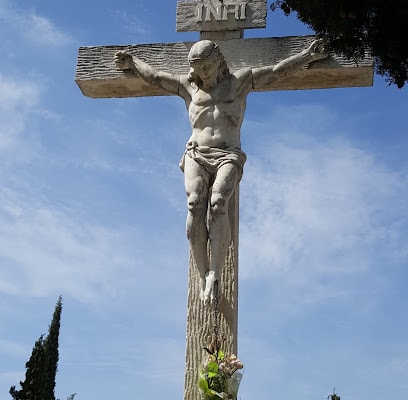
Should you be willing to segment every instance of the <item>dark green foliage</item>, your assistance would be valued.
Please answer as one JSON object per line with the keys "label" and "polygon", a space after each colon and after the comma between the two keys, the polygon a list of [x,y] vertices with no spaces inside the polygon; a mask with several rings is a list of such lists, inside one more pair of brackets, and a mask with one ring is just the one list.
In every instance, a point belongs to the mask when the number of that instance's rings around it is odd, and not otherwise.
{"label": "dark green foliage", "polygon": [[44,399],[49,400],[55,400],[55,396],[54,392],[55,386],[55,379],[57,371],[58,362],[59,358],[59,350],[58,352],[59,344],[59,338],[60,322],[62,307],[62,299],[60,296],[55,308],[51,324],[49,327],[49,333],[44,343],[45,351],[48,357],[47,370],[44,394],[45,395]]}
{"label": "dark green foliage", "polygon": [[36,341],[30,358],[26,365],[25,382],[20,382],[21,390],[16,390],[15,385],[11,387],[9,392],[14,400],[55,400],[54,389],[59,355],[58,352],[58,341],[60,325],[60,321],[62,308],[62,298],[60,297],[56,305],[48,335],[45,339],[43,335]]}
{"label": "dark green foliage", "polygon": [[312,28],[318,36],[324,38],[329,51],[340,54],[357,61],[361,58],[366,50],[370,51],[375,60],[377,73],[386,77],[388,82],[402,88],[408,79],[408,0],[274,0],[271,5],[272,11],[281,8],[286,15],[296,11],[298,19]]}
{"label": "dark green foliage", "polygon": [[44,338],[43,334],[36,342],[29,360],[26,364],[26,374],[24,383],[20,381],[21,390],[16,390],[14,386],[10,388],[10,393],[14,400],[40,400],[44,399],[44,390],[46,383],[46,373],[47,359],[44,346]]}
{"label": "dark green foliage", "polygon": [[329,400],[341,400],[340,396],[339,396],[335,393],[335,389],[333,389],[333,394],[330,395],[326,398]]}
{"label": "dark green foliage", "polygon": [[66,400],[74,400],[74,399],[77,394],[78,393],[74,393],[69,396],[68,397]]}

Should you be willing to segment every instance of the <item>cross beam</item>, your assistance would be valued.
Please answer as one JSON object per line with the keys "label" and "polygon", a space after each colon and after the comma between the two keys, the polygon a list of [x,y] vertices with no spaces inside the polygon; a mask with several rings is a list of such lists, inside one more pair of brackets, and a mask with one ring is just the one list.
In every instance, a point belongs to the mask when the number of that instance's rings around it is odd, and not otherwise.
{"label": "cross beam", "polygon": [[[79,48],[75,80],[84,95],[93,98],[98,98],[160,96],[169,96],[168,92],[147,83],[130,72],[118,70],[113,61],[115,53],[120,50],[125,51],[147,62],[157,69],[177,74],[184,74],[188,73],[187,55],[194,42],[179,42],[175,43],[131,45],[127,46],[96,46]],[[254,88],[256,92],[282,90],[372,86],[373,82],[374,67],[372,58],[367,56],[357,64],[353,61],[337,55],[332,55],[326,59],[318,61],[302,69],[286,79]],[[244,39],[236,39],[217,42],[232,72],[244,67],[258,67],[266,65],[274,65],[280,60],[300,52],[313,40],[314,36],[296,36],[292,37]]]}

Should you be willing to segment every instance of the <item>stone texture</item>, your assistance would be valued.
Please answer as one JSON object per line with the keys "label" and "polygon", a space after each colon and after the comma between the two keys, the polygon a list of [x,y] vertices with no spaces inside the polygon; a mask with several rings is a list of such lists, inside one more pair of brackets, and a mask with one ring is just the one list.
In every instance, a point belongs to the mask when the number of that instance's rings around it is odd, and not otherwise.
{"label": "stone texture", "polygon": [[[179,1],[177,7],[176,30],[179,31],[217,31],[238,30],[254,28],[263,28],[266,26],[267,4],[267,0],[253,0],[246,3],[246,16],[245,20],[236,20],[232,14],[228,14],[228,20],[224,21],[213,18],[209,21],[205,21],[205,17],[202,21],[197,21],[197,6],[201,4],[204,6],[204,14],[205,12],[205,5],[209,3],[209,1],[204,2],[200,1]],[[236,3],[241,3],[238,1],[234,2],[230,0],[226,0],[223,2],[227,4]],[[212,1],[214,7],[221,5],[221,2],[217,1]]]}
{"label": "stone texture", "polygon": [[[178,74],[184,74],[188,72],[189,66],[187,60],[188,51],[195,42],[178,42],[179,43],[133,45],[125,46],[115,46],[81,47],[78,54],[78,60],[75,80],[84,95],[93,98],[131,97],[154,96],[165,96],[170,94],[155,86],[148,84],[130,72],[118,70],[113,61],[115,53],[120,50],[125,51],[147,62],[156,69]],[[318,61],[302,69],[290,77],[281,81],[255,88],[255,91],[261,91],[305,89],[344,87],[369,86],[373,84],[374,67],[372,58],[368,56],[358,64],[343,57],[335,55],[324,60]],[[295,54],[303,49],[313,40],[313,36],[249,39],[238,39],[218,42],[220,48],[232,72],[246,66],[256,67],[275,64],[280,60]]]}
{"label": "stone texture", "polygon": [[[199,280],[197,270],[190,256],[187,319],[186,344],[186,359],[184,400],[199,400],[198,379],[198,371],[206,353],[203,347],[208,345],[212,340],[214,332],[214,316],[213,307],[205,306],[198,297],[199,289]],[[232,238],[225,264],[223,270],[220,288],[222,292],[219,307],[219,333],[225,335],[226,340],[221,349],[230,354],[237,354],[238,314],[238,231],[239,189],[237,188],[229,204],[229,215],[231,227]]]}

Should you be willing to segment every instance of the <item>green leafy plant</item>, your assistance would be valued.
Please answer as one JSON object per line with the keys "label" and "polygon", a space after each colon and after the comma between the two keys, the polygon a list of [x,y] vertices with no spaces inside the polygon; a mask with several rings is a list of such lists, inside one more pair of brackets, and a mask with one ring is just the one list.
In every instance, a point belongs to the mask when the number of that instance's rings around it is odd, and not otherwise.
{"label": "green leafy plant", "polygon": [[237,394],[242,375],[243,364],[234,354],[226,356],[222,350],[218,349],[214,351],[205,348],[209,355],[199,372],[198,384],[203,400],[216,400],[220,399],[227,400],[236,399]]}

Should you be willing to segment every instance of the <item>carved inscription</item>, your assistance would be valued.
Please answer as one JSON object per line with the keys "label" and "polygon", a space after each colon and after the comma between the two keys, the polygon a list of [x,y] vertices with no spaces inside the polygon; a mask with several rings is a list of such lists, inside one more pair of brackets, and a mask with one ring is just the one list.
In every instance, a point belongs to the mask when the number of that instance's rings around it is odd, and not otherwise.
{"label": "carved inscription", "polygon": [[246,20],[246,8],[247,2],[240,2],[235,2],[227,3],[219,2],[215,5],[210,2],[203,4],[199,4],[197,7],[197,22],[207,21],[211,21],[213,19],[217,21],[227,21],[230,14],[234,15],[235,20]]}
{"label": "carved inscription", "polygon": [[179,0],[177,4],[177,14],[176,27],[177,31],[223,32],[228,31],[236,31],[253,28],[264,28],[266,23],[267,0]]}

